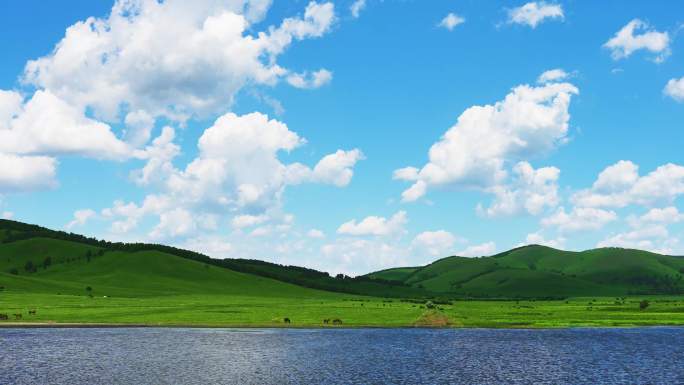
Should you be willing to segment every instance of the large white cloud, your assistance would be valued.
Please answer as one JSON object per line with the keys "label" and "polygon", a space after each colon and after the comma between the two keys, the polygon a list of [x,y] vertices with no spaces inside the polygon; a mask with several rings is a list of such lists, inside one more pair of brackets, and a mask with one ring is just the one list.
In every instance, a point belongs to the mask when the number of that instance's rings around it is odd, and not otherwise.
{"label": "large white cloud", "polygon": [[644,176],[640,176],[638,166],[632,162],[622,160],[608,167],[600,173],[592,188],[578,191],[571,198],[575,205],[585,207],[623,207],[634,204],[643,205],[665,204],[670,203],[677,197],[684,194],[684,167],[671,163],[663,165]]}
{"label": "large white cloud", "polygon": [[5,154],[0,151],[0,193],[27,191],[56,187],[57,183],[55,179],[57,162],[54,158],[42,156],[22,156],[11,154]]}
{"label": "large white cloud", "polygon": [[[271,222],[288,221],[280,211],[282,195],[287,186],[304,183],[321,183],[342,187],[349,184],[353,175],[353,166],[364,157],[358,149],[347,151],[340,150],[325,156],[312,168],[300,163],[284,164],[279,157],[282,152],[290,152],[307,142],[287,127],[284,123],[257,112],[243,115],[228,113],[218,118],[211,127],[207,128],[198,140],[198,155],[183,168],[173,166],[174,157],[178,155],[180,149],[174,143],[174,130],[168,126],[144,151],[148,158],[147,165],[132,174],[137,183],[159,191],[150,195],[141,205],[118,203],[106,213],[113,220],[112,231],[125,232],[134,229],[143,216],[157,216],[161,223],[149,234],[156,239],[192,236],[196,231],[228,221],[232,227],[238,229]],[[254,230],[255,235],[262,234],[271,228],[262,227]]]}
{"label": "large white cloud", "polygon": [[345,235],[364,236],[371,235],[378,236],[382,236],[400,234],[404,232],[404,226],[408,221],[407,216],[405,211],[399,211],[389,218],[374,216],[369,216],[358,222],[355,220],[348,221],[339,226],[336,233]]}
{"label": "large white cloud", "polygon": [[221,206],[253,207],[257,209],[264,209],[278,202],[285,185],[307,182],[316,182],[344,186],[349,183],[353,174],[352,168],[362,157],[360,150],[344,151],[340,150],[321,159],[316,166],[312,169],[300,163],[283,164],[278,157],[280,151],[290,152],[306,142],[283,123],[269,118],[261,113],[253,113],[239,116],[230,112],[217,119],[213,126],[204,131],[198,142],[199,156],[189,163],[185,169],[173,171],[166,182],[167,189],[184,201],[207,204],[211,203]]}
{"label": "large white cloud", "polygon": [[570,116],[569,107],[572,95],[579,93],[573,84],[551,82],[537,87],[526,85],[515,87],[503,100],[491,105],[470,107],[459,116],[458,120],[429,151],[429,162],[420,169],[412,167],[396,170],[393,178],[415,183],[401,195],[404,201],[413,201],[424,195],[431,186],[451,186],[486,189],[504,183],[507,177],[507,165],[513,162],[533,158],[547,153],[566,140]]}
{"label": "large white cloud", "polygon": [[564,19],[564,14],[561,4],[547,3],[543,1],[538,1],[534,2],[529,2],[519,7],[508,10],[508,22],[511,23],[526,25],[533,28],[547,19]]}
{"label": "large white cloud", "polygon": [[659,32],[653,29],[645,22],[639,19],[633,19],[621,29],[610,39],[603,46],[610,50],[612,58],[616,60],[627,58],[635,52],[639,50],[646,50],[656,54],[655,60],[659,62],[663,61],[670,53],[670,38],[668,32]]}
{"label": "large white cloud", "polygon": [[[288,76],[301,77],[301,82],[289,81],[303,87],[317,87],[330,81],[332,74],[327,70],[298,74],[279,66],[276,60],[293,41],[319,37],[329,31],[335,20],[334,4],[310,2],[300,16],[285,19],[260,31],[254,25],[262,21],[271,4],[271,0],[201,0],[190,3],[183,1],[117,0],[106,18],[91,17],[67,28],[65,35],[49,55],[27,62],[21,81],[37,90],[25,100],[19,92],[0,90],[0,154],[18,167],[11,171],[3,171],[1,190],[31,189],[54,185],[56,156],[74,155],[100,159],[124,160],[133,157],[150,159],[147,167],[136,176],[139,183],[144,184],[172,173],[169,160],[179,152],[172,142],[174,134],[170,129],[144,151],[137,150],[149,141],[157,118],[164,116],[170,122],[183,122],[194,116],[214,116],[229,109],[236,93],[247,84],[271,85]],[[111,128],[110,124],[124,127],[120,136]],[[351,177],[339,176],[338,184]],[[349,175],[348,167],[339,172]]]}
{"label": "large white cloud", "polygon": [[48,90],[38,90],[21,108],[21,112],[15,110],[12,118],[0,124],[6,128],[0,130],[0,151],[8,153],[23,154],[42,154],[55,155],[70,154],[86,156],[93,158],[124,159],[133,156],[133,150],[125,143],[117,138],[108,125],[86,117],[83,111],[68,104]]}
{"label": "large white cloud", "polygon": [[281,24],[253,34],[255,23],[261,21],[270,6],[270,0],[193,1],[171,0],[162,2],[149,0],[120,0],[115,3],[109,16],[105,18],[92,17],[72,25],[50,55],[27,62],[23,81],[52,92],[69,103],[79,107],[89,106],[98,118],[117,121],[122,110],[145,111],[152,116],[165,116],[173,120],[183,120],[191,116],[223,112],[231,103],[237,91],[247,84],[273,84],[290,72],[277,64],[276,58],[295,40],[319,37],[328,32],[335,19],[333,3],[309,3],[302,16],[283,20]]}

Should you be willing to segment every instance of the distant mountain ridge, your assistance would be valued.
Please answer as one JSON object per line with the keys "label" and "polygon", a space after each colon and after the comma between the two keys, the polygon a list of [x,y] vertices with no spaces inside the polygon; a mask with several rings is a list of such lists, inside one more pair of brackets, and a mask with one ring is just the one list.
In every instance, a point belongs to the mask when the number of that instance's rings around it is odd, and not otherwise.
{"label": "distant mountain ridge", "polygon": [[[281,265],[257,260],[237,259],[214,259],[202,254],[163,245],[114,243],[10,220],[0,220],[0,285],[9,290],[70,290],[69,280],[87,281],[89,276],[126,293],[130,273],[143,280],[146,269],[157,275],[144,290],[180,290],[184,287],[200,290],[204,279],[219,280],[218,276],[206,276],[196,266],[214,267],[240,273],[242,289],[249,291],[250,282],[257,286],[273,280],[310,289],[382,297],[423,298],[557,298],[577,296],[620,296],[636,294],[684,294],[684,258],[629,249],[607,248],[575,252],[564,251],[537,245],[520,247],[490,257],[470,258],[454,256],[441,259],[425,266],[392,268],[353,278],[342,276],[333,277],[326,273],[303,267]],[[157,265],[161,263],[188,270],[188,275]],[[156,285],[167,280],[167,273],[179,280],[174,285]],[[230,280],[214,286],[233,291]]]}

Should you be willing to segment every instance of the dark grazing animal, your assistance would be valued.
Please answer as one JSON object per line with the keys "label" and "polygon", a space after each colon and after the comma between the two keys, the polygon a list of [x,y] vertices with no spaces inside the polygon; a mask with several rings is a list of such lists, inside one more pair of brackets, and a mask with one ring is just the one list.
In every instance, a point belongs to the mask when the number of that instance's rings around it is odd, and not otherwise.
{"label": "dark grazing animal", "polygon": [[36,315],[36,313],[37,313],[35,309],[33,310],[29,310],[28,314],[31,315]]}
{"label": "dark grazing animal", "polygon": [[9,318],[7,314],[0,314],[0,320],[8,320],[8,318]]}
{"label": "dark grazing animal", "polygon": [[333,319],[332,321],[333,325],[342,325],[342,323],[343,323],[341,319]]}
{"label": "dark grazing animal", "polygon": [[284,323],[289,324],[291,323],[291,320],[288,318],[284,318],[283,321]]}
{"label": "dark grazing animal", "polygon": [[20,313],[16,313],[18,314],[14,314],[15,320],[21,320],[22,318],[22,314]]}
{"label": "dark grazing animal", "polygon": [[330,319],[324,319],[323,322],[325,324],[329,324],[330,323]]}

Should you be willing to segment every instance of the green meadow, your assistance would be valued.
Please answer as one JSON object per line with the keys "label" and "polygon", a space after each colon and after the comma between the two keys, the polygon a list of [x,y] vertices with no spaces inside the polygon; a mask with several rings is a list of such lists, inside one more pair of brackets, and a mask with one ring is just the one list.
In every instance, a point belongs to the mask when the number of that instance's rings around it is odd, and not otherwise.
{"label": "green meadow", "polygon": [[[5,312],[9,314],[23,313],[22,321],[0,321],[0,325],[15,325],[19,322],[44,325],[67,324],[91,324],[114,325],[237,327],[340,327],[324,323],[325,319],[340,319],[343,327],[400,327],[429,326],[511,328],[606,327],[684,325],[684,297],[650,297],[650,306],[644,310],[639,309],[640,298],[629,298],[624,302],[616,303],[614,298],[577,298],[561,301],[483,301],[479,300],[457,301],[439,305],[433,310],[426,309],[425,305],[396,300],[323,295],[319,298],[276,297],[227,295],[174,295],[158,297],[128,298],[65,295],[4,293],[0,302],[0,313]],[[430,321],[430,315],[439,315],[447,323]],[[36,315],[28,315],[29,310],[36,310]],[[284,318],[290,319],[291,323],[285,324]]]}
{"label": "green meadow", "polygon": [[680,295],[683,259],[631,250],[606,249],[572,253],[537,246],[512,250],[493,257],[473,258],[448,257],[426,266],[391,269],[356,278],[329,275],[309,269],[245,260],[214,260],[198,254],[157,245],[127,245],[104,242],[4,220],[0,225],[0,326],[99,325],[267,327],[452,327],[533,328],[610,326],[684,325],[684,295]]}

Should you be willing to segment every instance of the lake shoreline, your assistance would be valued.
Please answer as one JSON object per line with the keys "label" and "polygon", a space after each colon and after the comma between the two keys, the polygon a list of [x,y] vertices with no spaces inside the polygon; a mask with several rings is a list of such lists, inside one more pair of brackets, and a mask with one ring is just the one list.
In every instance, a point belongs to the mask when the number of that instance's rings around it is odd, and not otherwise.
{"label": "lake shoreline", "polygon": [[0,329],[77,329],[81,328],[104,329],[139,328],[177,328],[200,329],[297,329],[318,329],[323,330],[346,329],[474,329],[497,330],[505,329],[512,330],[547,330],[570,329],[623,329],[646,328],[661,328],[666,327],[670,328],[684,327],[684,324],[667,324],[627,325],[584,325],[534,326],[527,325],[518,327],[509,325],[493,326],[463,326],[459,325],[441,326],[410,325],[394,326],[364,325],[329,326],[315,325],[233,325],[207,324],[134,324],[112,323],[58,323],[6,322],[0,324]]}

